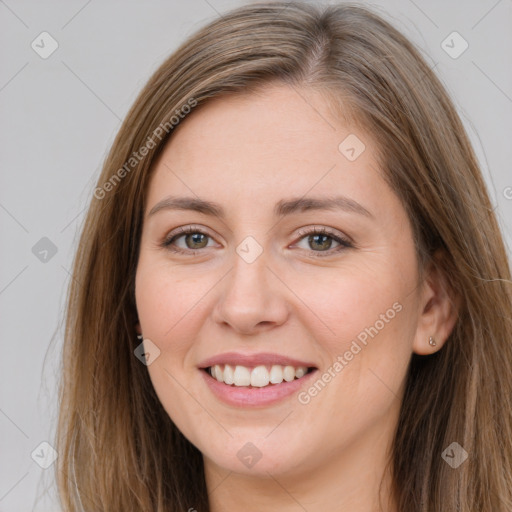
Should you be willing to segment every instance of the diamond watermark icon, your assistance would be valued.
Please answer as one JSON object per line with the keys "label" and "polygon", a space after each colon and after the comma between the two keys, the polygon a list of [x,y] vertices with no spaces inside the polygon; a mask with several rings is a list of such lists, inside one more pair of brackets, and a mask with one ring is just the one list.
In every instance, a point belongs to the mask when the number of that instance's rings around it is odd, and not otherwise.
{"label": "diamond watermark icon", "polygon": [[454,469],[458,468],[461,464],[465,462],[468,457],[468,454],[461,445],[456,442],[452,442],[442,453],[442,458]]}
{"label": "diamond watermark icon", "polygon": [[43,59],[47,59],[56,51],[59,46],[58,42],[47,32],[43,31],[32,41],[31,46],[34,51]]}
{"label": "diamond watermark icon", "polygon": [[469,46],[468,42],[463,38],[461,34],[456,31],[452,31],[441,43],[441,48],[453,59],[457,59],[466,51]]}
{"label": "diamond watermark icon", "polygon": [[346,157],[349,161],[353,162],[364,152],[366,147],[364,143],[354,134],[350,134],[339,144],[338,148],[341,154]]}
{"label": "diamond watermark icon", "polygon": [[56,245],[47,237],[42,237],[32,248],[32,252],[42,263],[46,263],[55,256],[58,250]]}
{"label": "diamond watermark icon", "polygon": [[160,355],[161,352],[157,345],[147,338],[146,338],[135,348],[134,352],[135,356],[145,365],[148,366],[154,362]]}
{"label": "diamond watermark icon", "polygon": [[52,465],[57,458],[58,455],[57,452],[48,442],[44,441],[39,444],[31,453],[31,457],[41,468],[46,469]]}
{"label": "diamond watermark icon", "polygon": [[236,251],[242,259],[248,263],[252,263],[262,254],[263,250],[261,246],[252,236],[248,236],[237,246]]}
{"label": "diamond watermark icon", "polygon": [[237,452],[237,456],[244,465],[250,469],[262,458],[262,453],[252,442],[248,442]]}

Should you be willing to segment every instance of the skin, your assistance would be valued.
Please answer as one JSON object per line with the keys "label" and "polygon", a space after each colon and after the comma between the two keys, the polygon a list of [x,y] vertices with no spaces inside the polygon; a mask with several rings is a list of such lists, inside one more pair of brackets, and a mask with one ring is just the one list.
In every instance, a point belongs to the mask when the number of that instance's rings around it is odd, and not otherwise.
{"label": "skin", "polygon": [[[426,279],[420,283],[410,221],[396,194],[385,184],[376,161],[376,147],[369,135],[336,119],[319,92],[273,84],[255,94],[223,97],[198,108],[179,126],[155,164],[149,188],[136,278],[137,330],[159,347],[161,353],[147,368],[158,397],[175,424],[202,453],[212,512],[233,510],[332,511],[368,512],[379,510],[378,488],[382,478],[381,510],[397,510],[389,492],[390,477],[385,468],[400,407],[407,367],[413,352],[426,355],[440,349],[454,325],[456,315],[441,276],[429,267]],[[231,350],[245,353],[275,352],[315,363],[321,376],[366,328],[372,326],[397,302],[402,308],[308,404],[302,404],[295,394],[274,406],[242,409],[222,403],[208,389],[197,365],[204,359]],[[347,196],[369,210],[373,217],[340,210],[311,210],[276,219],[273,212],[275,202],[293,197],[328,197],[335,192]],[[227,211],[225,220],[192,211],[166,210],[147,215],[157,203],[171,194],[216,201]],[[354,247],[335,252],[339,245],[333,238],[313,243],[298,229],[322,227],[353,241]],[[160,244],[173,232],[189,225],[201,228],[209,237],[192,240],[183,235],[173,243],[189,254],[177,254]],[[337,147],[350,134],[355,134],[367,146],[355,161],[349,161]],[[262,247],[263,253],[250,265],[234,250],[249,235]],[[252,468],[245,467],[236,454],[248,441],[254,444],[263,456]],[[437,347],[428,345],[429,335],[434,335]]]}

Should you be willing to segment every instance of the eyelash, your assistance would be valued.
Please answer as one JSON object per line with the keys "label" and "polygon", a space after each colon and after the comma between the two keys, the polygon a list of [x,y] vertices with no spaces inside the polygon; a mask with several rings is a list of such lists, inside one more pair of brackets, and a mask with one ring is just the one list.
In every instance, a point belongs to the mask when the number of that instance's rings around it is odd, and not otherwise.
{"label": "eyelash", "polygon": [[[315,257],[325,257],[341,251],[348,248],[355,248],[354,244],[348,239],[335,234],[325,227],[316,228],[310,229],[299,230],[300,240],[307,236],[322,235],[327,236],[340,244],[337,248],[326,251],[308,251]],[[183,228],[179,228],[179,233],[175,233],[165,238],[161,245],[165,248],[175,253],[185,254],[193,256],[203,249],[194,250],[192,249],[183,250],[172,245],[176,240],[185,235],[190,234],[202,234],[210,238],[213,238],[206,232],[201,229],[194,226],[188,226]]]}

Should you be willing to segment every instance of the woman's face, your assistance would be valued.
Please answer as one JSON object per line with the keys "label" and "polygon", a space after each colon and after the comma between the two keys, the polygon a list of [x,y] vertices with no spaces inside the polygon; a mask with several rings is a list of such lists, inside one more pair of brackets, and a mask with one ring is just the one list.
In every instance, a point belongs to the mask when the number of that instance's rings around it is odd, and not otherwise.
{"label": "woman's face", "polygon": [[[157,160],[148,193],[136,280],[136,303],[146,351],[154,353],[147,368],[158,397],[176,426],[204,455],[208,467],[255,475],[304,473],[336,463],[357,448],[361,463],[370,468],[389,442],[397,420],[407,367],[414,347],[425,334],[418,329],[421,304],[411,226],[399,200],[384,181],[377,166],[375,143],[363,132],[343,124],[331,114],[323,97],[310,90],[297,90],[284,86],[269,86],[256,95],[230,96],[205,104],[184,121]],[[213,378],[204,368],[219,364]],[[302,367],[315,368],[301,378]]]}

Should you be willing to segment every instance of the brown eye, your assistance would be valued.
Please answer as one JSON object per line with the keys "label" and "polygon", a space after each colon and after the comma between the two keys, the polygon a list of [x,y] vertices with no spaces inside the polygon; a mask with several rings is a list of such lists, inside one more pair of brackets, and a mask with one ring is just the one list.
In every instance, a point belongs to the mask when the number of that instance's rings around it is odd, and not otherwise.
{"label": "brown eye", "polygon": [[[179,229],[178,233],[172,233],[162,242],[162,246],[174,252],[194,254],[194,252],[208,247],[208,242],[213,239],[210,235],[193,226],[187,226],[189,227]],[[184,245],[180,240],[182,239],[184,240]]]}
{"label": "brown eye", "polygon": [[327,235],[317,234],[308,236],[308,242],[311,248],[315,249],[315,248],[322,251],[330,249],[332,244],[333,238]]}
{"label": "brown eye", "polygon": [[192,249],[196,249],[206,247],[208,242],[207,237],[208,236],[202,233],[198,232],[190,234],[185,235],[181,235],[185,237],[185,242],[188,248]]}
{"label": "brown eye", "polygon": [[[353,248],[354,246],[351,241],[331,232],[325,227],[317,228],[316,227],[312,229],[305,229],[300,232],[302,236],[301,241],[305,238],[308,246],[305,250],[309,251],[313,256],[317,256],[319,257],[332,255],[348,248]],[[333,241],[339,245],[332,248]]]}

